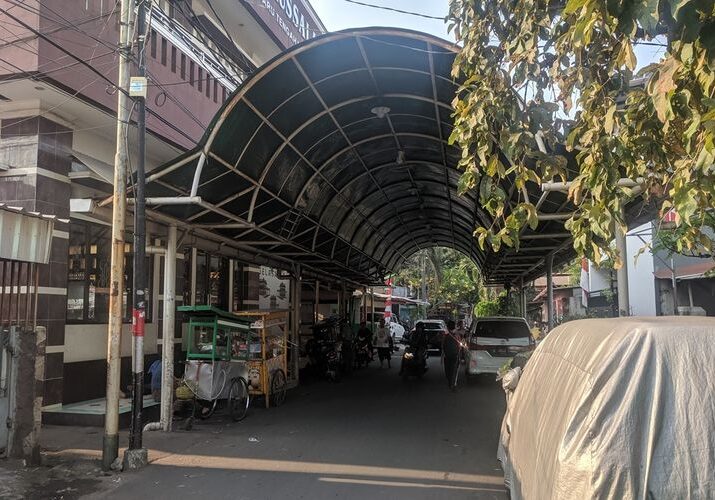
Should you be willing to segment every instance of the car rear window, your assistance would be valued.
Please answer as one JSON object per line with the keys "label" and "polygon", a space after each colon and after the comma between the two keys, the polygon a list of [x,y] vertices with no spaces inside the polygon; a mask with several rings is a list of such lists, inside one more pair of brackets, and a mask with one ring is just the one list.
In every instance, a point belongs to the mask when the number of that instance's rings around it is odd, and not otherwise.
{"label": "car rear window", "polygon": [[509,339],[529,337],[530,333],[529,329],[525,323],[518,321],[482,321],[477,323],[475,331],[476,336],[481,337],[505,338]]}
{"label": "car rear window", "polygon": [[442,328],[441,324],[435,323],[423,323],[424,325],[425,330],[442,330]]}

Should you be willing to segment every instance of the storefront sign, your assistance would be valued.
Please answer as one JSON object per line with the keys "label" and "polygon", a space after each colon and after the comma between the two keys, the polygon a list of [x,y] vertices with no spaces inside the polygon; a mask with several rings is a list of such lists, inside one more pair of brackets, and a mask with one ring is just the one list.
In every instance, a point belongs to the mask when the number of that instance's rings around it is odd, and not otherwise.
{"label": "storefront sign", "polygon": [[317,17],[305,0],[243,0],[243,4],[273,35],[283,47],[287,48],[321,34],[324,30]]}
{"label": "storefront sign", "polygon": [[278,270],[265,266],[261,266],[259,278],[259,310],[289,309],[290,305],[289,286],[291,281],[280,279]]}

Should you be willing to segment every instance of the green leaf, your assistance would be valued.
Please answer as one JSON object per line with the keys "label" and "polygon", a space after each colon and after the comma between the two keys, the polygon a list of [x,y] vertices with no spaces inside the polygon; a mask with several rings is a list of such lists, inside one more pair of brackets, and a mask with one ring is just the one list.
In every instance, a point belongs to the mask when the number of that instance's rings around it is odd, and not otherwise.
{"label": "green leaf", "polygon": [[567,15],[572,14],[583,8],[587,4],[589,0],[568,0],[562,14]]}
{"label": "green leaf", "polygon": [[527,221],[529,226],[532,230],[536,230],[538,226],[538,216],[536,208],[532,203],[526,203],[523,205],[527,212]]}
{"label": "green leaf", "polygon": [[606,133],[610,135],[613,133],[614,125],[614,117],[616,110],[616,105],[614,102],[608,109],[605,115],[604,125],[604,129]]}
{"label": "green leaf", "polygon": [[639,2],[634,2],[634,14],[639,23],[646,33],[652,37],[657,34],[657,29],[660,18],[658,9],[659,5],[659,0],[642,0]]}
{"label": "green leaf", "polygon": [[633,50],[632,44],[629,39],[624,39],[623,44],[624,49],[625,53],[624,58],[624,62],[626,66],[629,70],[634,71],[637,65],[637,59]]}

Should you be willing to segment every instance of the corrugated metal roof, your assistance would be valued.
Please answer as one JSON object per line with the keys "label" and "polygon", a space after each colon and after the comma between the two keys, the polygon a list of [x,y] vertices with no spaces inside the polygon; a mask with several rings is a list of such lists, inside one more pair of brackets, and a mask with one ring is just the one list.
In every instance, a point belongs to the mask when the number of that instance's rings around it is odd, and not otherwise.
{"label": "corrugated metal roof", "polygon": [[28,212],[19,207],[8,206],[0,202],[0,259],[24,262],[31,262],[45,264],[49,262],[53,228],[56,217],[41,214],[37,212]]}

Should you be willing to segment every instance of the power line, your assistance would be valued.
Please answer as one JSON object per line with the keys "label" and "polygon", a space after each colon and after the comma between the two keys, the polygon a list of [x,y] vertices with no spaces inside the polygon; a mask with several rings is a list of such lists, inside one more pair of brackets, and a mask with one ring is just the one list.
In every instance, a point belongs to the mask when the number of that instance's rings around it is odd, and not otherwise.
{"label": "power line", "polygon": [[445,17],[434,16],[411,11],[404,10],[390,7],[373,4],[360,1],[356,0],[344,0],[346,2],[367,7],[381,10],[390,11],[403,14],[415,16],[423,18],[444,21]]}
{"label": "power line", "polygon": [[[80,64],[84,66],[104,80],[113,87],[117,88],[113,81],[108,78],[94,67],[70,52],[52,40],[46,35],[31,27],[16,17],[10,14],[8,10],[0,8],[0,12],[3,12],[20,24],[24,28],[29,30],[39,37],[45,40],[61,51],[77,61]],[[156,118],[164,124],[182,136],[189,140],[192,144],[196,144],[196,141],[182,130],[151,109],[147,108],[147,112]],[[187,109],[169,92],[165,90],[165,94],[184,112],[191,118],[199,124],[201,128],[205,129],[205,125],[199,121],[197,117]],[[103,40],[91,36],[79,30],[79,31],[100,43],[107,45]],[[48,9],[63,19],[63,17],[48,7]],[[23,73],[28,74],[20,68],[10,63]],[[65,19],[66,22],[72,27],[72,22]],[[124,93],[128,94],[126,90],[122,89],[117,89]],[[114,48],[115,53],[118,50]],[[74,26],[75,30],[78,27]]]}
{"label": "power line", "polygon": [[[128,96],[129,92],[122,88],[116,86],[114,82],[90,64],[86,62],[32,27],[17,17],[12,14],[6,9],[0,8],[0,11],[20,24],[24,27],[37,35],[62,52],[68,55],[79,62],[93,73],[97,75],[118,90]],[[159,114],[152,110],[147,108],[147,112],[179,134],[187,139],[193,144],[198,144],[195,140],[179,128]]]}
{"label": "power line", "polygon": [[[206,125],[187,108],[174,96],[163,88],[161,83],[160,83],[155,79],[156,84],[155,85],[161,88],[171,101],[182,111],[194,121],[205,131]],[[80,32],[97,41],[94,48],[93,54],[100,43],[104,45],[109,45],[106,41],[100,38],[103,34],[111,17],[116,11],[118,3],[116,1],[114,8],[107,18],[101,31],[96,37],[83,32],[80,29]],[[68,20],[57,12],[43,4],[49,11],[56,15],[61,19],[68,23],[67,27],[71,27],[78,31],[78,27],[73,22]],[[150,23],[147,23],[146,33],[140,34],[146,38],[149,32],[150,27]],[[138,62],[133,53],[129,56],[133,63],[137,64]],[[144,47],[144,52],[146,49],[146,44]],[[152,77],[151,72],[148,76]],[[141,55],[143,58],[144,54]]]}

